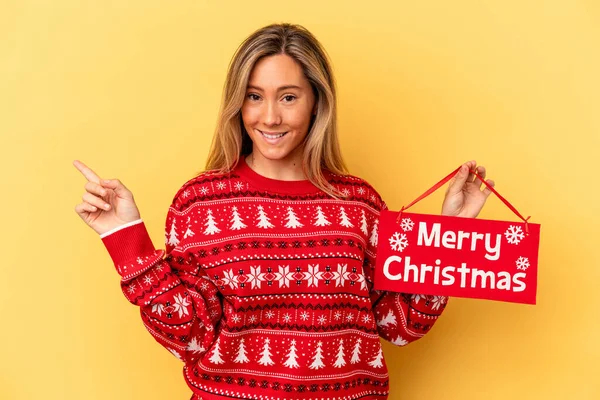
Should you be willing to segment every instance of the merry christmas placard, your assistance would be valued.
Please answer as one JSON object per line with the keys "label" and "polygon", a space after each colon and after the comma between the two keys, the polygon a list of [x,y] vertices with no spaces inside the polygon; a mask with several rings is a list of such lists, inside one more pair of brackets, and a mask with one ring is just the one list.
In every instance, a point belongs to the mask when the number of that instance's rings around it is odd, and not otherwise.
{"label": "merry christmas placard", "polygon": [[538,251],[540,225],[529,223],[526,235],[524,223],[453,217],[403,212],[398,225],[399,212],[383,210],[380,217],[377,257],[374,288],[378,290],[486,299],[532,304],[536,302]]}
{"label": "merry christmas placard", "polygon": [[374,283],[374,289],[406,293],[451,296],[494,300],[530,304],[536,304],[538,255],[540,232],[540,225],[528,222],[512,205],[473,171],[476,176],[517,215],[521,218],[523,222],[513,222],[423,214],[407,213],[405,210],[438,189],[457,173],[459,168],[447,176],[410,204],[398,212],[383,209],[380,215]]}

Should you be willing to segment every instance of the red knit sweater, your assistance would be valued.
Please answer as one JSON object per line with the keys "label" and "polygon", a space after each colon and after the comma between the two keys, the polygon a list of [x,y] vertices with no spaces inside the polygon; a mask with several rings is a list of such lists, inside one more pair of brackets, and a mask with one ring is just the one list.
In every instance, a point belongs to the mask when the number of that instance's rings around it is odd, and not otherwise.
{"label": "red knit sweater", "polygon": [[326,173],[327,180],[348,196],[343,200],[333,199],[308,181],[280,181],[258,175],[242,159],[230,174],[204,173],[186,182],[175,196],[166,219],[166,250],[155,249],[143,222],[139,220],[100,235],[120,275],[123,293],[131,303],[140,307],[143,323],[156,340],[184,363],[184,376],[196,399],[386,399],[389,392],[388,374],[379,337],[402,347],[427,333],[447,304],[447,297],[372,291],[373,270],[376,254],[378,217],[385,204],[374,188],[360,178]]}

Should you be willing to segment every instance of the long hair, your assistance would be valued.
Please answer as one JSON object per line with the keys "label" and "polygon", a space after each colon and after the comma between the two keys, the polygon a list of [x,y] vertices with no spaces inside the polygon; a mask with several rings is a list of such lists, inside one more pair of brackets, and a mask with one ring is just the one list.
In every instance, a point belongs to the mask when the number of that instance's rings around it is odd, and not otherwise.
{"label": "long hair", "polygon": [[327,53],[315,37],[303,26],[286,23],[265,26],[251,34],[237,49],[229,65],[216,126],[205,169],[223,174],[229,172],[238,164],[240,158],[252,152],[252,142],[242,123],[241,108],[243,104],[250,74],[257,61],[263,57],[278,54],[286,54],[299,63],[315,94],[317,109],[304,142],[304,147],[302,167],[306,176],[313,184],[333,197],[342,196],[340,192],[327,182],[322,169],[326,169],[335,174],[347,175],[347,168],[342,158],[337,132],[337,111],[335,82]]}

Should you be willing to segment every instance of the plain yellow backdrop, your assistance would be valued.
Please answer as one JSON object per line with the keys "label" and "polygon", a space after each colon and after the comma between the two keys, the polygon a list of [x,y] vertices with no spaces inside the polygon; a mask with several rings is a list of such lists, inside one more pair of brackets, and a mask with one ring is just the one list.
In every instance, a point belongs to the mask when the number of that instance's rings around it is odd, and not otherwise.
{"label": "plain yellow backdrop", "polygon": [[[190,399],[180,362],[157,343],[143,327],[138,309],[128,303],[120,290],[118,276],[98,236],[73,211],[84,192],[84,179],[71,163],[79,158],[106,178],[119,178],[132,190],[155,245],[164,249],[164,222],[171,199],[182,184],[203,168],[214,127],[227,66],[238,44],[254,30],[273,22],[300,23],[313,32],[331,55],[339,90],[339,120],[343,153],[352,173],[368,180],[380,191],[390,208],[398,210],[463,162],[472,158],[486,166],[500,193],[541,227],[537,306],[453,298],[435,327],[423,339],[403,348],[384,343],[391,382],[391,399],[600,399],[599,194],[596,178],[600,168],[600,7],[597,1],[295,1],[45,1],[3,1],[0,7],[0,95],[2,251],[0,290],[0,399]],[[518,220],[499,200],[490,196],[481,218]],[[442,190],[413,208],[414,212],[440,213]]]}

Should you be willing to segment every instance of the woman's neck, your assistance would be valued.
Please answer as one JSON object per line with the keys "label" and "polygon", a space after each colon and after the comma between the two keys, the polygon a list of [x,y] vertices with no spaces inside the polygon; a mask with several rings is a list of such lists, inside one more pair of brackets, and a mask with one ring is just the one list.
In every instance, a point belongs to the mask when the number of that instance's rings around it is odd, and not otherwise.
{"label": "woman's neck", "polygon": [[293,181],[307,179],[302,167],[302,153],[300,152],[298,157],[287,157],[281,160],[272,160],[264,157],[258,152],[253,152],[247,156],[246,161],[249,167],[257,173],[265,177],[278,180]]}

